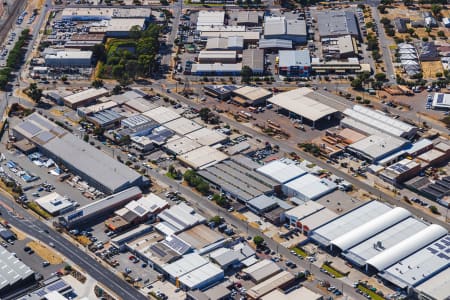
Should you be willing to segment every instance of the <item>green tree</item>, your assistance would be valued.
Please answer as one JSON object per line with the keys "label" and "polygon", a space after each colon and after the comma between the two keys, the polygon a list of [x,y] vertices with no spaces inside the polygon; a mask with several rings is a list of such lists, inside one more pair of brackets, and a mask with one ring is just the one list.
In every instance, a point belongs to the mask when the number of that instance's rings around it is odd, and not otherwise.
{"label": "green tree", "polygon": [[209,117],[209,115],[211,111],[209,108],[205,107],[203,108],[201,108],[199,112],[199,115],[202,121],[203,120],[204,122],[208,122],[207,121]]}
{"label": "green tree", "polygon": [[88,134],[84,134],[83,139],[85,142],[89,142],[89,135]]}
{"label": "green tree", "polygon": [[264,243],[264,238],[260,236],[259,237],[258,235],[254,237],[253,240],[254,244],[258,247],[262,246]]}
{"label": "green tree", "polygon": [[206,182],[202,180],[201,180],[199,184],[196,187],[197,191],[198,191],[203,195],[207,195],[209,193],[210,189],[209,184]]}
{"label": "green tree", "polygon": [[243,66],[241,72],[241,81],[245,83],[249,83],[253,74],[253,73],[252,69],[248,66]]}
{"label": "green tree", "polygon": [[36,83],[31,83],[28,88],[28,92],[27,93],[30,98],[36,102],[39,103],[41,99],[42,95],[42,89],[40,89],[38,88]]}
{"label": "green tree", "polygon": [[92,49],[94,58],[98,60],[99,61],[105,62],[107,57],[106,49],[105,48],[104,44],[95,44]]}
{"label": "green tree", "polygon": [[61,80],[62,82],[66,82],[68,79],[66,75],[62,75],[64,76],[61,76]]}
{"label": "green tree", "polygon": [[439,215],[440,213],[436,206],[432,205],[430,207],[429,205],[429,210],[434,214],[435,214]]}
{"label": "green tree", "polygon": [[104,86],[104,84],[103,80],[99,79],[95,79],[92,83],[92,86],[95,88],[100,88]]}
{"label": "green tree", "polygon": [[431,7],[431,11],[435,17],[439,17],[441,13],[442,7],[442,6],[437,4],[433,4]]}
{"label": "green tree", "polygon": [[363,82],[362,81],[360,78],[354,78],[356,79],[352,80],[351,85],[354,89],[358,90],[362,89]]}
{"label": "green tree", "polygon": [[376,80],[381,82],[386,80],[386,74],[382,73],[378,73],[374,75],[374,76]]}
{"label": "green tree", "polygon": [[112,91],[113,94],[116,95],[120,94],[121,90],[122,92],[122,87],[119,85],[115,85]]}
{"label": "green tree", "polygon": [[140,38],[141,38],[142,29],[139,25],[135,25],[130,28],[130,32],[129,34],[130,38],[137,40]]}
{"label": "green tree", "polygon": [[222,222],[222,220],[220,216],[217,215],[215,216],[210,219],[210,222],[214,222],[216,225],[220,225]]}

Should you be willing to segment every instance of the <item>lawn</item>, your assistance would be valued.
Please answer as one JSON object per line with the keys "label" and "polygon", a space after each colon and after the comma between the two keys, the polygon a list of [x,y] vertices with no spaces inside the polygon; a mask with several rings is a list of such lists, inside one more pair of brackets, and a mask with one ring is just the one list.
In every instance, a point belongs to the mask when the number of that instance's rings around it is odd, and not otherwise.
{"label": "lawn", "polygon": [[358,289],[367,294],[372,298],[370,299],[379,300],[384,300],[384,298],[383,297],[379,295],[367,288],[361,285],[358,285]]}
{"label": "lawn", "polygon": [[331,266],[326,264],[324,264],[320,267],[322,268],[329,272],[329,273],[334,275],[337,278],[341,278],[345,276],[346,275],[342,273]]}
{"label": "lawn", "polygon": [[302,249],[297,247],[294,247],[290,249],[292,250],[298,254],[299,255],[303,257],[307,257],[308,256],[306,252]]}

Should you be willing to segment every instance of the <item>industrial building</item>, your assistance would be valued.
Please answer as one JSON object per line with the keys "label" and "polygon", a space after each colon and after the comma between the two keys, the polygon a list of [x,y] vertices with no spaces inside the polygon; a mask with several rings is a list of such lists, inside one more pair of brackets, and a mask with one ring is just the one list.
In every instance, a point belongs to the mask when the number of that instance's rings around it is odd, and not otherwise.
{"label": "industrial building", "polygon": [[286,218],[288,222],[291,226],[301,227],[301,225],[300,221],[305,218],[316,213],[326,208],[318,202],[310,201],[306,201],[306,202],[295,207],[285,212]]}
{"label": "industrial building", "polygon": [[296,197],[302,200],[316,200],[320,198],[325,195],[330,193],[337,189],[337,185],[331,181],[325,178],[320,178],[311,174],[306,174],[298,178],[292,180],[288,182],[283,185],[282,190],[284,194],[290,197]]}
{"label": "industrial building", "polygon": [[139,199],[142,195],[141,190],[137,187],[132,187],[130,188],[112,195],[106,197],[102,199],[78,208],[74,211],[59,217],[59,223],[65,227],[71,229],[83,223],[85,224],[95,219],[98,221],[99,218],[106,216],[131,201]]}
{"label": "industrial building", "polygon": [[214,263],[208,263],[178,278],[178,282],[179,280],[181,286],[191,290],[197,289],[201,289],[212,285],[217,282],[218,282],[224,278],[224,271]]}
{"label": "industrial building", "polygon": [[415,287],[415,292],[416,291],[420,300],[443,300],[448,299],[448,287],[450,283],[450,268],[448,268],[443,271],[432,277],[423,283]]}
{"label": "industrial building", "polygon": [[280,75],[290,77],[306,77],[310,75],[311,69],[311,59],[309,50],[279,50],[279,62],[278,69]]}
{"label": "industrial building", "polygon": [[439,93],[435,93],[433,97],[432,106],[433,109],[437,109],[448,110],[450,109],[450,94]]}
{"label": "industrial building", "polygon": [[284,16],[280,17],[266,16],[264,20],[264,39],[282,39],[289,40],[293,42],[298,44],[302,44],[306,43],[307,37],[307,29],[305,20],[293,20],[287,19]]}
{"label": "industrial building", "polygon": [[216,63],[231,64],[236,63],[237,59],[237,55],[236,51],[214,51],[211,50],[207,51],[200,51],[199,55],[198,56],[198,62],[201,64],[211,64]]}
{"label": "industrial building", "polygon": [[306,217],[305,217],[296,223],[297,227],[298,228],[299,228],[304,235],[309,236],[310,232],[314,231],[317,228],[325,224],[338,217],[336,213],[331,210],[327,208],[325,208],[321,210]]}
{"label": "industrial building", "polygon": [[91,114],[111,109],[118,106],[118,104],[112,101],[105,101],[107,102],[102,102],[85,107],[78,107],[77,110],[77,114],[81,117],[85,117]]}
{"label": "industrial building", "polygon": [[89,27],[89,34],[105,34],[106,37],[111,38],[126,38],[130,37],[131,30],[134,28],[138,28],[143,31],[146,27],[146,19],[142,18],[130,18],[125,21],[121,19],[114,18],[110,20],[104,20],[99,23],[95,23],[94,26]]}
{"label": "industrial building", "polygon": [[246,10],[244,11],[240,11],[238,12],[237,21],[237,25],[242,25],[250,27],[258,26],[260,22],[260,12],[256,11]]}
{"label": "industrial building", "polygon": [[224,271],[232,267],[237,266],[243,265],[247,267],[253,264],[257,259],[255,256],[255,252],[252,248],[245,244],[241,243],[235,245],[231,248],[220,248],[208,254],[209,259],[213,262],[220,266]]}
{"label": "industrial building", "polygon": [[164,124],[168,122],[172,121],[181,117],[180,114],[177,113],[173,110],[169,108],[162,106],[152,109],[142,114],[146,116],[160,124]]}
{"label": "industrial building", "polygon": [[272,92],[260,87],[244,86],[233,90],[233,96],[232,101],[240,105],[245,106],[257,106],[266,104],[267,100],[272,96]]}
{"label": "industrial building", "polygon": [[[216,189],[224,193],[229,197],[245,203],[246,202],[262,194],[267,194],[271,193],[277,184],[275,181],[254,171],[259,165],[247,158],[242,156],[232,157],[231,159],[199,171],[198,174],[210,183]],[[243,161],[247,162],[248,159],[250,161],[250,165],[241,162]]]}
{"label": "industrial building", "polygon": [[194,209],[184,203],[181,203],[177,205],[163,211],[158,215],[161,221],[167,223],[178,232],[186,230],[194,226],[205,222],[206,220],[204,217],[196,213]]}
{"label": "industrial building", "polygon": [[187,137],[181,137],[183,138],[175,139],[170,141],[166,144],[164,145],[164,149],[168,152],[174,155],[180,155],[191,151],[201,147],[202,145],[199,143]]}
{"label": "industrial building", "polygon": [[86,116],[86,120],[94,124],[96,127],[106,129],[114,128],[120,125],[120,122],[124,117],[120,114],[111,109],[107,109],[101,111],[92,113]]}
{"label": "industrial building", "polygon": [[115,193],[133,186],[140,186],[142,187],[150,185],[148,179],[144,178],[138,173],[109,156],[48,120],[37,113],[33,113],[13,128],[14,134],[18,139],[24,138],[35,144],[42,153],[51,158],[58,164],[63,165],[82,178],[92,186],[106,193]]}
{"label": "industrial building", "polygon": [[292,41],[288,40],[278,39],[266,39],[262,38],[259,42],[259,49],[279,50],[290,50],[294,47]]}
{"label": "industrial building", "polygon": [[101,97],[106,95],[109,93],[107,89],[103,88],[95,89],[96,88],[92,88],[73,94],[63,97],[64,105],[65,105],[73,109],[77,109],[78,107],[87,105],[88,104],[93,102]]}
{"label": "industrial building", "polygon": [[4,299],[4,298],[8,299],[10,297],[24,291],[36,282],[35,277],[35,272],[20,260],[12,253],[2,246],[0,246],[0,264],[1,268],[0,277],[0,298]]}
{"label": "industrial building", "polygon": [[256,43],[259,41],[260,37],[260,33],[257,31],[242,31],[238,32],[234,31],[217,31],[217,28],[216,31],[202,31],[200,35],[201,40],[205,41],[213,37],[223,37],[225,38],[237,36],[242,37],[244,40],[244,44]]}
{"label": "industrial building", "polygon": [[413,138],[416,134],[419,129],[415,126],[411,125],[397,119],[392,118],[381,112],[359,105],[354,105],[352,109],[346,109],[343,114],[367,125],[375,128],[381,131],[394,136],[401,137],[407,139]]}
{"label": "industrial building", "polygon": [[372,163],[376,163],[381,160],[403,149],[409,145],[408,141],[385,134],[381,135],[371,135],[357,142],[350,145],[345,149],[360,158],[368,161]]}
{"label": "industrial building", "polygon": [[46,66],[56,68],[86,68],[91,67],[92,63],[92,59],[93,51],[59,51],[54,54],[48,54],[44,56]]}
{"label": "industrial building", "polygon": [[177,233],[177,237],[184,241],[188,244],[192,246],[192,248],[196,249],[197,253],[201,255],[212,251],[224,245],[226,241],[223,235],[211,229],[204,224],[199,224],[178,234]]}
{"label": "industrial building", "polygon": [[414,160],[406,159],[406,158],[402,160],[389,166],[379,174],[380,178],[394,185],[405,181],[410,179],[415,176],[420,172],[422,168],[420,163]]}
{"label": "industrial building", "polygon": [[200,170],[216,164],[227,159],[229,156],[220,151],[212,147],[208,146],[203,146],[196,149],[178,156],[177,157],[178,160],[188,166],[196,170]]}
{"label": "industrial building", "polygon": [[259,283],[263,282],[267,279],[272,277],[277,274],[281,272],[282,270],[276,263],[270,260],[266,259],[264,259],[255,264],[254,264],[249,267],[243,269],[242,272],[248,275],[254,283]]}
{"label": "industrial building", "polygon": [[164,127],[168,128],[169,129],[182,136],[186,135],[202,128],[202,126],[195,122],[186,118],[182,117],[177,119],[176,119],[166,123],[164,123]]}
{"label": "industrial building", "polygon": [[302,299],[309,300],[323,300],[324,298],[322,295],[318,294],[303,286],[301,287],[293,290],[286,293],[279,289],[274,290],[268,294],[264,295],[266,296],[261,297],[261,300],[304,300]]}
{"label": "industrial building", "polygon": [[242,66],[246,66],[249,67],[254,75],[261,75],[263,74],[265,69],[264,67],[265,63],[264,58],[265,58],[264,54],[264,50],[260,49],[246,49],[243,51],[242,58]]}
{"label": "industrial building", "polygon": [[256,171],[261,174],[271,179],[280,184],[284,184],[295,179],[300,177],[306,174],[306,171],[301,168],[296,162],[287,158],[283,158],[278,160],[273,161],[263,166],[258,168]]}
{"label": "industrial building", "polygon": [[232,90],[233,91],[240,87],[239,86],[231,85],[204,85],[202,89],[206,92],[204,93],[220,100],[226,100],[230,98],[232,94]]}
{"label": "industrial building", "polygon": [[210,129],[205,127],[187,134],[186,137],[202,145],[207,146],[211,146],[225,142],[229,139],[228,138],[227,136],[215,130]]}
{"label": "industrial building", "polygon": [[[293,206],[282,200],[274,196],[270,197],[263,194],[247,202],[246,205],[249,209],[258,215],[265,216],[267,220],[273,223],[279,224],[285,222],[285,217],[284,212],[289,210],[293,208]],[[271,214],[279,214],[274,216],[271,218]]]}
{"label": "industrial building", "polygon": [[321,11],[323,12],[318,12],[317,17],[318,29],[320,37],[323,38],[337,37],[341,36],[350,35],[358,39],[360,38],[360,33],[357,21],[354,13],[349,11]]}
{"label": "industrial building", "polygon": [[[104,7],[100,8],[92,7],[65,7],[62,12],[62,20],[67,21],[94,21],[109,20],[113,18],[125,19],[134,18],[149,18],[152,12],[150,8],[138,7],[140,8],[120,8]],[[121,20],[125,22],[127,20]]]}
{"label": "industrial building", "polygon": [[216,37],[208,38],[205,48],[208,51],[225,51],[223,50],[242,52],[242,51],[244,47],[244,41],[243,37],[239,36],[233,36],[231,37]]}
{"label": "industrial building", "polygon": [[330,59],[343,59],[351,57],[356,57],[358,54],[358,49],[356,39],[350,35],[341,36],[330,38],[322,38],[322,51],[324,55],[325,59],[329,60]]}
{"label": "industrial building", "polygon": [[63,214],[74,209],[76,203],[72,200],[68,199],[65,195],[64,197],[55,192],[51,192],[53,193],[37,198],[35,201],[41,208],[53,216],[60,215],[58,214]]}
{"label": "industrial building", "polygon": [[328,122],[334,117],[339,117],[340,114],[338,110],[315,99],[316,97],[313,90],[305,87],[278,94],[268,99],[268,101],[282,110],[284,110],[291,117],[296,117],[305,123],[311,123],[313,127],[325,120]]}
{"label": "industrial building", "polygon": [[197,26],[209,26],[213,25],[216,26],[220,26],[224,24],[225,20],[225,12],[223,11],[214,11],[200,10],[198,13]]}
{"label": "industrial building", "polygon": [[286,288],[295,281],[295,276],[291,273],[287,271],[283,271],[250,288],[247,292],[247,296],[252,300],[260,299],[260,298],[274,290],[281,288],[281,289]]}
{"label": "industrial building", "polygon": [[237,76],[241,74],[242,68],[242,63],[233,63],[229,64],[217,63],[212,63],[208,64],[202,63],[204,64],[192,64],[191,75],[206,76],[212,75],[221,76]]}

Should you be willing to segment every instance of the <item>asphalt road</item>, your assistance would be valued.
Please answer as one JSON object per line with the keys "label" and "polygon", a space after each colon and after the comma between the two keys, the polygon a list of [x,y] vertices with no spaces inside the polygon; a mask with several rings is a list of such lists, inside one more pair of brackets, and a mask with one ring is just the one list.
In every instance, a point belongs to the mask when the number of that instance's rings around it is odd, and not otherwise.
{"label": "asphalt road", "polygon": [[[108,288],[122,299],[148,299],[144,295],[107,269],[94,259],[79,248],[67,240],[60,234],[39,220],[32,216],[23,208],[7,199],[2,195],[0,195],[0,202],[4,203],[8,206],[14,208],[15,214],[9,211],[0,204],[0,211],[2,214],[2,218],[8,221],[13,226],[26,233],[26,234],[47,244],[51,242],[55,245],[55,249],[74,263],[96,280]],[[43,230],[49,230],[48,234]],[[20,218],[16,214],[21,216]]]}

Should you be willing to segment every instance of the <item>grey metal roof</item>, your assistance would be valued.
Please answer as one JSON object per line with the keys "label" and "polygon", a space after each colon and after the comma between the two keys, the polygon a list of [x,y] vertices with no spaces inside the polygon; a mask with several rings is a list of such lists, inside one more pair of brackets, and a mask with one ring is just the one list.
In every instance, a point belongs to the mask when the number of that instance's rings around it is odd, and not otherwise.
{"label": "grey metal roof", "polygon": [[26,265],[11,253],[4,247],[0,246],[0,290],[6,287],[14,284],[20,281],[20,280],[24,280],[31,276],[34,276],[34,272]]}
{"label": "grey metal roof", "polygon": [[292,40],[278,39],[261,39],[259,42],[259,48],[262,49],[272,48],[285,49],[292,49],[293,47],[293,45]]}
{"label": "grey metal roof", "polygon": [[276,199],[269,197],[265,195],[261,195],[257,197],[247,202],[249,203],[247,204],[261,211],[269,208],[275,205],[278,205],[278,203],[276,200]]}
{"label": "grey metal roof", "polygon": [[279,53],[279,65],[281,69],[281,67],[302,66],[310,66],[311,64],[311,58],[309,50],[280,50]]}
{"label": "grey metal roof", "polygon": [[242,61],[242,65],[250,67],[253,71],[257,71],[262,72],[264,69],[264,50],[260,49],[247,49],[243,51]]}
{"label": "grey metal roof", "polygon": [[322,37],[337,36],[350,34],[354,36],[359,36],[359,31],[355,16],[353,12],[345,11],[327,11],[325,12],[319,12],[317,15],[318,28],[320,36]]}

